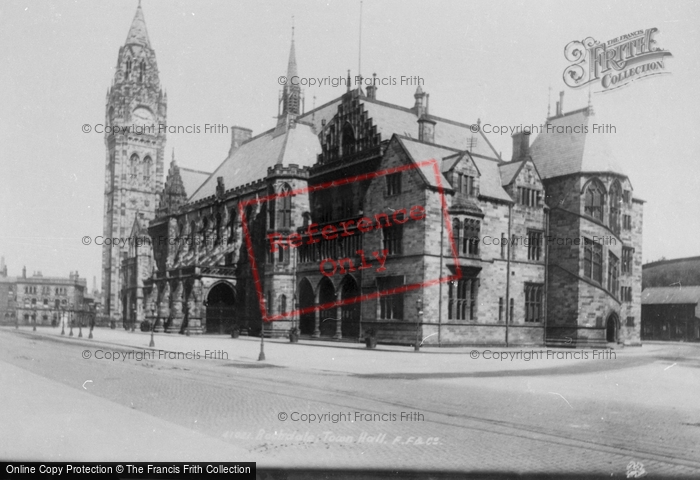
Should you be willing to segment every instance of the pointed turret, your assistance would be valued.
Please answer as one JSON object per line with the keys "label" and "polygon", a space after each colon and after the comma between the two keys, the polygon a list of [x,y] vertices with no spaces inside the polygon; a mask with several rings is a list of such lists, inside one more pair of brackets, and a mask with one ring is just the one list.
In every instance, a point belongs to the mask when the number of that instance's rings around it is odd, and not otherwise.
{"label": "pointed turret", "polygon": [[151,48],[144,17],[140,2],[139,3],[126,40],[125,45],[136,44],[150,48]]}
{"label": "pointed turret", "polygon": [[277,130],[281,131],[287,128],[301,112],[301,90],[299,83],[297,64],[296,60],[294,34],[294,27],[292,27],[292,37],[287,70],[287,81],[283,87],[282,96],[280,100],[282,108],[278,120]]}
{"label": "pointed turret", "polygon": [[297,65],[296,61],[295,48],[294,31],[293,27],[292,33],[292,37],[290,50],[288,64],[287,75],[288,81],[293,77],[298,76]]}
{"label": "pointed turret", "polygon": [[176,212],[179,207],[187,202],[187,196],[180,172],[179,168],[176,162],[173,148],[171,163],[160,199],[160,203],[158,207],[158,216],[168,215]]}

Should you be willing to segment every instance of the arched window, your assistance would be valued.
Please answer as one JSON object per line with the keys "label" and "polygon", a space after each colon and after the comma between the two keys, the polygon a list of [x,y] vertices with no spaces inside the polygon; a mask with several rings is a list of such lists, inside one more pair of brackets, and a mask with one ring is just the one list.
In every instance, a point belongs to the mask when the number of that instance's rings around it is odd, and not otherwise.
{"label": "arched window", "polygon": [[146,67],[144,59],[143,61],[142,59],[140,63],[139,76],[139,82],[141,83],[144,81],[145,77],[145,71]]}
{"label": "arched window", "polygon": [[453,244],[457,250],[457,253],[459,253],[460,245],[461,245],[460,240],[462,225],[460,219],[454,219],[452,229],[453,229],[452,233],[453,237]]}
{"label": "arched window", "polygon": [[585,192],[585,208],[584,210],[585,214],[590,216],[602,222],[603,220],[603,212],[605,201],[605,189],[599,180],[592,180],[589,184]]}
{"label": "arched window", "polygon": [[617,234],[620,232],[620,213],[622,202],[622,190],[619,181],[615,180],[611,186],[609,193],[610,203],[609,226],[611,230]]}
{"label": "arched window", "polygon": [[207,218],[205,217],[203,220],[202,224],[202,228],[200,232],[202,244],[205,249],[209,248],[208,247],[208,231],[209,223]]}
{"label": "arched window", "polygon": [[196,229],[195,222],[191,220],[190,227],[190,250],[193,251],[195,247],[196,239]]}
{"label": "arched window", "polygon": [[221,241],[221,235],[222,217],[221,215],[218,211],[215,217],[215,239],[214,243],[215,245],[219,245]]}
{"label": "arched window", "polygon": [[130,175],[132,179],[135,179],[138,175],[139,158],[137,154],[133,154],[130,159],[129,170],[130,168]]}
{"label": "arched window", "polygon": [[228,236],[227,243],[230,244],[234,243],[236,236],[236,218],[237,212],[235,207],[230,209],[229,218],[229,222],[227,226],[228,228]]}
{"label": "arched window", "polygon": [[285,295],[281,295],[280,298],[280,300],[279,313],[282,314],[286,313],[287,303],[287,299]]}
{"label": "arched window", "polygon": [[279,197],[279,215],[280,217],[279,228],[284,229],[291,227],[291,218],[292,202],[291,187],[287,184],[285,184],[280,192],[282,196]]}
{"label": "arched window", "polygon": [[127,59],[126,64],[126,71],[125,78],[127,81],[130,77],[132,68],[132,61],[131,59]]}
{"label": "arched window", "polygon": [[355,137],[354,132],[352,126],[348,123],[346,123],[342,131],[342,154],[345,155],[349,154],[354,153],[355,149]]}
{"label": "arched window", "polygon": [[[273,196],[266,204],[267,211],[266,212],[268,219],[268,227],[270,230],[275,229],[276,221],[276,217],[277,213],[276,206],[278,202],[277,198]],[[270,195],[274,195],[275,191],[273,186],[269,186],[268,192]]]}
{"label": "arched window", "polygon": [[480,221],[473,219],[465,219],[463,226],[463,233],[461,249],[461,253],[465,255],[477,255],[478,253],[480,226]]}
{"label": "arched window", "polygon": [[150,181],[150,180],[152,173],[152,160],[150,156],[146,156],[144,159],[143,164],[143,177],[145,181]]}

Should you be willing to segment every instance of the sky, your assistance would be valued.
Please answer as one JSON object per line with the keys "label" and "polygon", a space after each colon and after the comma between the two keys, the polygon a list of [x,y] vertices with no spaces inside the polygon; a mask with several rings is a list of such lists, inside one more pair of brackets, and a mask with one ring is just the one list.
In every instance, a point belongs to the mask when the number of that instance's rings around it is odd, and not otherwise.
{"label": "sky", "polygon": [[[197,1],[143,0],[142,5],[152,47],[156,53],[161,83],[168,93],[168,125],[216,124],[250,127],[256,135],[274,126],[279,92],[278,76],[285,75],[293,21],[300,77],[345,77],[348,71],[381,77],[420,76],[434,115],[463,122],[502,125],[541,124],[561,91],[565,91],[564,112],[587,106],[588,89],[574,90],[565,85],[561,76],[569,63],[563,54],[567,43],[589,37],[603,42],[628,33],[655,27],[657,45],[673,54],[665,63],[670,74],[649,78],[610,93],[591,95],[598,122],[616,126],[607,139],[621,167],[631,180],[635,196],[644,200],[643,261],[700,255],[700,212],[698,196],[700,149],[700,52],[700,2],[633,1],[423,1],[363,0],[360,35],[360,1]],[[20,275],[22,267],[48,275],[67,276],[72,270],[100,286],[101,247],[81,244],[81,237],[102,235],[105,150],[103,134],[82,132],[82,126],[103,123],[105,115],[105,96],[114,74],[119,47],[124,44],[138,1],[75,1],[6,1],[0,2],[0,251],[12,275]],[[226,158],[230,144],[229,134],[168,134],[165,159],[169,161],[172,149],[180,166],[212,171]],[[415,84],[379,87],[377,99],[411,108]],[[306,110],[343,94],[345,86],[304,88]],[[507,160],[512,152],[510,135],[487,136]]]}

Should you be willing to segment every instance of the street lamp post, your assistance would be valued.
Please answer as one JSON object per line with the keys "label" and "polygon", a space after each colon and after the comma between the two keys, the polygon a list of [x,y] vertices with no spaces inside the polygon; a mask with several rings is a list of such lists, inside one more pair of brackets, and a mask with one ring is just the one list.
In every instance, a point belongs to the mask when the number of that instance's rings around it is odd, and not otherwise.
{"label": "street lamp post", "polygon": [[82,338],[82,328],[83,318],[82,311],[79,311],[78,319],[79,331],[78,337],[81,338]]}
{"label": "street lamp post", "polygon": [[135,332],[136,314],[136,308],[135,304],[132,304],[131,306],[132,316],[131,314],[132,319],[131,324],[131,332]]}
{"label": "street lamp post", "polygon": [[[264,317],[261,316],[261,329],[260,338],[261,336],[260,351],[258,361],[265,361],[266,357],[265,358],[264,347]],[[266,299],[264,297],[262,300],[262,304],[264,308],[265,311],[267,311]]]}
{"label": "street lamp post", "polygon": [[295,311],[294,315],[292,315],[292,329],[296,329],[297,328],[297,324],[296,319],[298,314],[299,306],[298,298],[297,297],[295,293],[293,296],[293,307]]}
{"label": "street lamp post", "polygon": [[416,352],[420,351],[421,338],[420,337],[420,329],[421,317],[423,314],[423,303],[422,298],[419,297],[416,301],[417,316],[416,329],[416,336],[414,348]]}
{"label": "street lamp post", "polygon": [[94,312],[90,312],[89,315],[90,322],[89,339],[93,339],[93,332],[95,321]]}
{"label": "street lamp post", "polygon": [[73,325],[74,321],[73,310],[73,305],[72,301],[69,305],[69,309],[70,327],[69,336],[73,337]]}
{"label": "street lamp post", "polygon": [[61,334],[62,336],[65,335],[65,306],[61,305],[59,308],[59,312],[61,312],[61,323],[62,327]]}
{"label": "street lamp post", "polygon": [[150,340],[149,347],[155,347],[154,338],[154,334],[155,326],[157,322],[156,311],[155,307],[151,307],[152,315],[152,321],[151,336]]}

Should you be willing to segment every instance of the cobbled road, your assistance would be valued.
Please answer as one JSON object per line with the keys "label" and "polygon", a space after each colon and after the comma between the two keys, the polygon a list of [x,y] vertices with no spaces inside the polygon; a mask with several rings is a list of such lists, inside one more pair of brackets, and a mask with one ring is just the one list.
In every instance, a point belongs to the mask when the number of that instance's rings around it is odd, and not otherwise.
{"label": "cobbled road", "polygon": [[[699,379],[698,346],[675,348],[672,358],[659,355],[630,357],[614,362],[595,362],[531,370],[508,370],[508,364],[494,372],[433,372],[416,374],[394,373],[389,365],[377,373],[359,374],[312,370],[303,365],[283,367],[274,364],[216,360],[153,360],[99,361],[80,358],[88,344],[85,340],[46,338],[5,330],[0,332],[0,369],[3,362],[90,395],[114,402],[244,449],[261,465],[342,469],[391,469],[433,472],[498,472],[528,474],[588,474],[625,477],[632,461],[642,466],[649,476],[700,478],[700,401],[694,406],[652,402],[659,375],[678,375],[678,389],[689,378]],[[87,378],[92,380],[87,389],[81,387]],[[3,442],[13,433],[4,431]],[[667,371],[673,363],[677,373]],[[465,361],[456,354],[455,361]]]}

